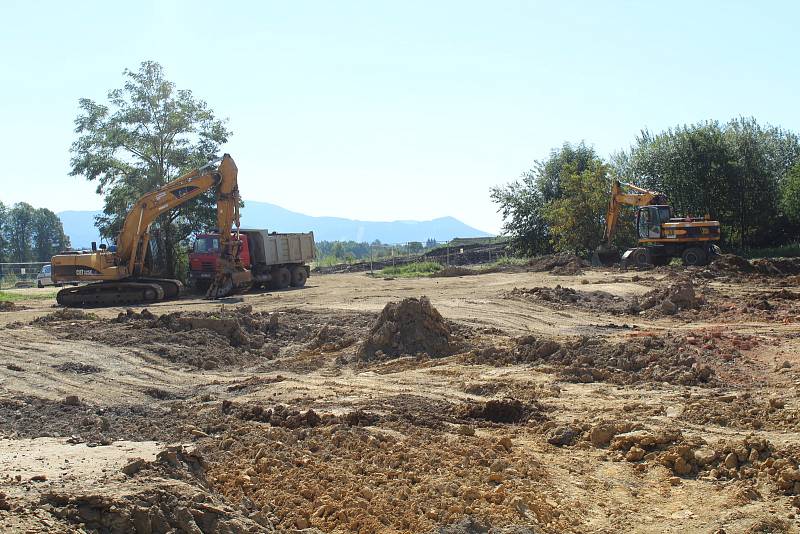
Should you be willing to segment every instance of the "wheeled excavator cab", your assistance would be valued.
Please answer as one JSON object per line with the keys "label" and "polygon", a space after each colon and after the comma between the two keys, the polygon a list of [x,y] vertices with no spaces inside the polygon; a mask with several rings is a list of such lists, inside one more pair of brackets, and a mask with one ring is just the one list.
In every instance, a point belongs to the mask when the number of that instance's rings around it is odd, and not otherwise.
{"label": "wheeled excavator cab", "polygon": [[639,239],[658,239],[662,237],[662,224],[666,222],[670,222],[672,215],[670,206],[664,205],[649,205],[637,209],[637,232]]}

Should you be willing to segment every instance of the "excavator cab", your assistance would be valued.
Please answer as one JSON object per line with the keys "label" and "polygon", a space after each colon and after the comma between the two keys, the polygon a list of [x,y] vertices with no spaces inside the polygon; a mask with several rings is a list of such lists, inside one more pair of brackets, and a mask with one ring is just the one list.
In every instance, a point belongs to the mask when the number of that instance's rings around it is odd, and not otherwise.
{"label": "excavator cab", "polygon": [[640,240],[657,239],[662,238],[662,224],[670,221],[672,215],[670,206],[664,205],[649,205],[637,209],[637,232]]}

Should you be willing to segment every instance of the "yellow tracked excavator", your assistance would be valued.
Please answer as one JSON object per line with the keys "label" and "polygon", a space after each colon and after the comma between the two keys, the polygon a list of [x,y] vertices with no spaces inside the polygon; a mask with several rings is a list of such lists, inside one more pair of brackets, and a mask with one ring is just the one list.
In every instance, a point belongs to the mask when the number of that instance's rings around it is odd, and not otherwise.
{"label": "yellow tracked excavator", "polygon": [[[683,217],[675,217],[665,195],[638,187],[634,185],[615,180],[612,184],[611,196],[606,218],[604,241],[596,251],[592,259],[594,264],[610,265],[619,261],[625,266],[667,265],[674,257],[680,257],[685,265],[705,265],[718,250],[714,243],[720,240],[720,223],[707,215],[703,218]],[[612,244],[621,212],[622,206],[636,206],[636,229],[639,246],[628,250],[620,257],[619,252]]]}
{"label": "yellow tracked excavator", "polygon": [[252,276],[239,259],[240,241],[230,234],[233,226],[239,227],[239,195],[237,178],[238,170],[230,155],[226,155],[184,175],[141,197],[127,215],[115,246],[110,247],[93,245],[91,251],[64,252],[52,257],[52,277],[55,283],[76,281],[90,284],[62,289],[57,295],[57,303],[66,306],[97,306],[155,302],[178,297],[183,289],[181,281],[154,276],[145,262],[149,245],[149,227],[159,215],[183,204],[211,189],[216,187],[217,213],[217,225],[220,243],[220,255],[214,279],[207,292],[208,298],[221,298],[250,285]]}

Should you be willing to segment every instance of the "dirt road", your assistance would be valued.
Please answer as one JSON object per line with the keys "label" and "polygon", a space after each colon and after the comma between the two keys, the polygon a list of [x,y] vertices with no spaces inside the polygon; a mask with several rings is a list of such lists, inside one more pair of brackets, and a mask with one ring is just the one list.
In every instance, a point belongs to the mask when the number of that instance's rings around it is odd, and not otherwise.
{"label": "dirt road", "polygon": [[[0,318],[0,529],[23,531],[251,532],[314,529],[324,532],[770,532],[794,532],[800,499],[800,400],[800,307],[791,278],[658,269],[639,273],[592,269],[574,277],[522,271],[447,278],[385,279],[355,273],[312,277],[305,289],[245,295],[221,303],[189,298],[137,309],[58,310],[49,299],[21,300]],[[386,304],[426,296],[429,302],[414,300],[381,314]]]}

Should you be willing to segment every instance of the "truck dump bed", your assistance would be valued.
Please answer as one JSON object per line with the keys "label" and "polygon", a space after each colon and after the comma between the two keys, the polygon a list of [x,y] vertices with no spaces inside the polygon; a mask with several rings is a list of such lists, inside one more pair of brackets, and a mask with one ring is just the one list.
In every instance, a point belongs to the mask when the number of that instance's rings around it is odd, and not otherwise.
{"label": "truck dump bed", "polygon": [[312,261],[315,256],[314,236],[313,232],[305,233],[270,233],[265,230],[248,230],[242,229],[241,232],[247,234],[250,248],[251,260],[254,264],[274,265],[287,264],[299,264]]}

